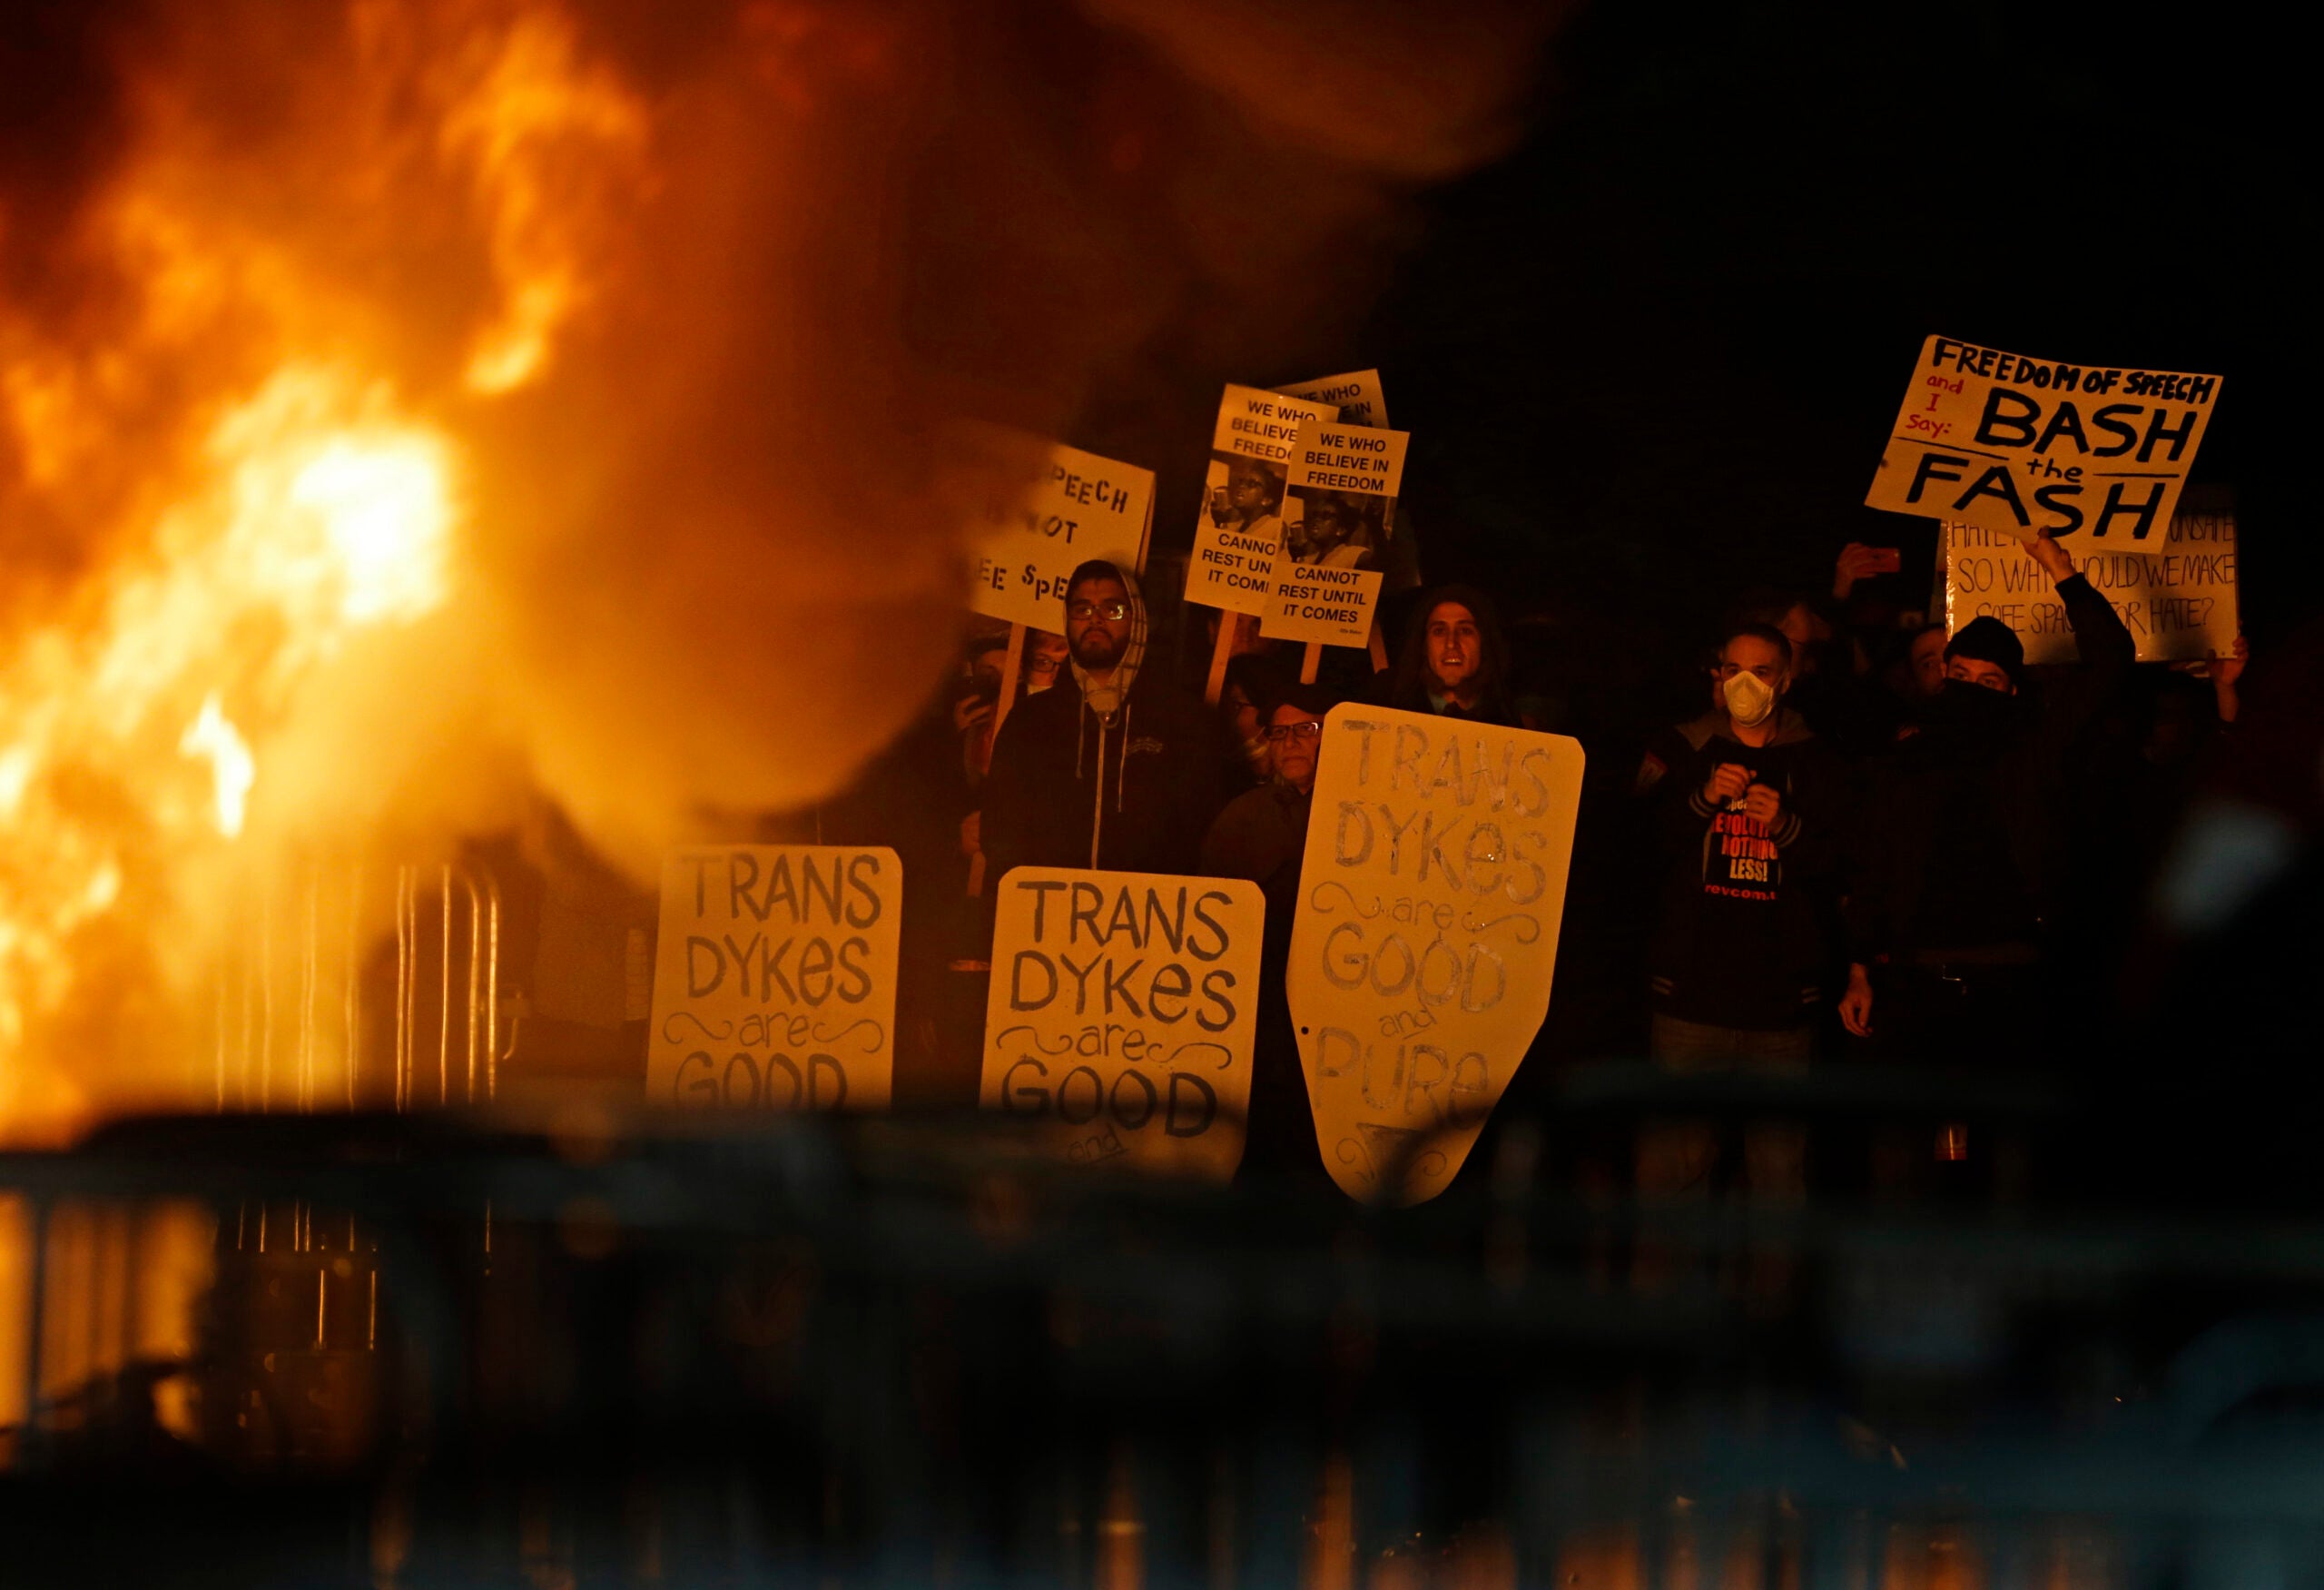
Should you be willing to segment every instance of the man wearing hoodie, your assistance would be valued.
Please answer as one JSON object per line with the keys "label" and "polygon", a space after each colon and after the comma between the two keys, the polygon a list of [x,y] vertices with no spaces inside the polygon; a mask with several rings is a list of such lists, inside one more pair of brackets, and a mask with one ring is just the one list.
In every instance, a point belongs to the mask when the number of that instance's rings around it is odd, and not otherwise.
{"label": "man wearing hoodie", "polygon": [[1839,821],[1838,784],[1825,749],[1784,699],[1791,682],[1792,647],[1784,633],[1762,623],[1732,625],[1714,667],[1711,710],[1659,736],[1642,762],[1639,784],[1659,800],[1657,827],[1665,861],[1660,917],[1650,952],[1651,1053],[1663,1063],[1804,1062],[1809,1056],[1833,934],[1828,888]]}
{"label": "man wearing hoodie", "polygon": [[994,747],[984,796],[981,839],[990,878],[1026,864],[1174,874],[1196,873],[1204,837],[1231,792],[1234,755],[1216,718],[1158,671],[1143,667],[1148,624],[1134,574],[1109,562],[1092,560],[1073,571],[1064,598],[1068,673],[1054,687],[1025,700],[1007,717]]}
{"label": "man wearing hoodie", "polygon": [[[1710,710],[1659,736],[1641,762],[1638,786],[1659,805],[1654,822],[1664,863],[1660,915],[1649,949],[1650,1058],[1675,1072],[1800,1072],[1809,1062],[1833,944],[1831,884],[1842,785],[1824,747],[1783,699],[1792,682],[1793,646],[1783,631],[1761,622],[1731,624],[1713,666]],[[1708,1120],[1649,1120],[1637,1138],[1637,1186],[1643,1196],[1704,1197],[1720,1156],[1720,1132]],[[1761,1118],[1743,1127],[1741,1180],[1753,1200],[1794,1200],[1805,1191],[1806,1135],[1797,1123]],[[1644,1241],[1634,1255],[1633,1283],[1658,1285],[1668,1268],[1694,1262],[1692,1252]],[[1753,1253],[1753,1286],[1780,1290],[1791,1262],[1780,1249]]]}
{"label": "man wearing hoodie", "polygon": [[1847,1029],[1906,1059],[1949,1064],[2007,1064],[2034,1057],[2043,1046],[2041,964],[2068,835],[2068,788],[2093,722],[2134,668],[2136,645],[2122,620],[2046,534],[2028,548],[2052,578],[2075,638],[2080,662],[2032,680],[2018,637],[1995,618],[1982,616],[1960,629],[1945,647],[1945,685],[1925,708],[1921,731],[1900,744],[1873,781],[1849,894],[1850,979],[1839,1010]]}

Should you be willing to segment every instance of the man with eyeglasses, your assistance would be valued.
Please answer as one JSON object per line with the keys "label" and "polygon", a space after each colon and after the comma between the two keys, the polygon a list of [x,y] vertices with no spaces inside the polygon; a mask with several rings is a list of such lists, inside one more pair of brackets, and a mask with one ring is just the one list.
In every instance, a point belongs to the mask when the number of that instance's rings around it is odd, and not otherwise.
{"label": "man with eyeglasses", "polygon": [[1324,717],[1337,698],[1320,685],[1291,685],[1268,716],[1273,780],[1228,802],[1203,843],[1201,870],[1206,875],[1251,879],[1261,886],[1266,904],[1246,1166],[1262,1171],[1306,1166],[1322,1169],[1284,989],[1284,973],[1296,905]]}
{"label": "man with eyeglasses", "polygon": [[1192,696],[1145,664],[1147,620],[1134,573],[1095,559],[1075,569],[1064,596],[1067,669],[1054,687],[1028,698],[1007,717],[993,749],[981,819],[981,836],[990,878],[1027,864],[1177,874],[1195,872],[1203,836],[1227,796],[1235,757],[1217,720]]}

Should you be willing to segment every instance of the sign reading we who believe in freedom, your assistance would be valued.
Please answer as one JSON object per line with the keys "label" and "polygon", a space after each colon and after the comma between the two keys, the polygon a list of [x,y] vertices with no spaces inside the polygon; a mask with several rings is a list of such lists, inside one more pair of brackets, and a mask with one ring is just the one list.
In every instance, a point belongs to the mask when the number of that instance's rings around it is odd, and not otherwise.
{"label": "sign reading we who believe in freedom", "polygon": [[1935,518],[2017,537],[2086,535],[2090,542],[2160,551],[2221,388],[2219,376],[2073,364],[2015,355],[1938,336],[1927,337],[1866,501],[1872,508]]}

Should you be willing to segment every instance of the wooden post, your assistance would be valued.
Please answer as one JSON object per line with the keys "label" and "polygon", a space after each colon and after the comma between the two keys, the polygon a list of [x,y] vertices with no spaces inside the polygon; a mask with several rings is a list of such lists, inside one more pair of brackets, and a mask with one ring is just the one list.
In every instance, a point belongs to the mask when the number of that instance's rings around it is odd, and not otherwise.
{"label": "wooden post", "polygon": [[1219,626],[1209,667],[1205,695],[1206,705],[1215,708],[1222,697],[1226,673],[1232,653],[1233,643],[1239,626],[1241,615],[1232,610],[1218,609]]}
{"label": "wooden post", "polygon": [[995,739],[1012,706],[1019,680],[1027,630],[1023,625],[1011,623],[1005,654],[999,696],[996,704],[991,733]]}
{"label": "wooden post", "polygon": [[[1004,657],[1001,679],[990,733],[994,743],[1012,705],[1020,674],[1027,630],[1023,625],[1011,623]],[[972,898],[980,896],[985,875],[985,857],[980,848],[970,859],[966,894]],[[990,752],[988,748],[987,762],[989,774]]]}

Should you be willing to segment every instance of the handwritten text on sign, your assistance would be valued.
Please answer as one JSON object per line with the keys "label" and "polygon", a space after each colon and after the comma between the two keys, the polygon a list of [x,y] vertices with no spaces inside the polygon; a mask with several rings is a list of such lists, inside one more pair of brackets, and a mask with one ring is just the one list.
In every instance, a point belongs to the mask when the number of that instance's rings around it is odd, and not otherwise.
{"label": "handwritten text on sign", "polygon": [[2027,538],[2044,530],[2060,538],[2077,532],[2097,544],[2159,550],[2221,385],[2217,376],[2083,366],[2023,357],[1932,335],[1926,340],[1866,502],[1870,507],[1952,520]]}
{"label": "handwritten text on sign", "polygon": [[[2077,569],[2112,604],[2133,637],[2140,661],[2188,660],[2231,654],[2238,629],[2235,521],[2228,515],[2184,515],[2172,520],[2162,547],[2139,554],[2097,549],[2076,558]],[[1981,615],[1998,617],[2021,637],[2028,663],[2071,663],[2079,656],[2072,629],[2051,578],[2015,538],[1963,524],[1946,523],[1941,549],[1947,631],[1953,634]]]}
{"label": "handwritten text on sign", "polygon": [[980,1095],[984,1107],[1042,1123],[1069,1162],[1229,1179],[1242,1157],[1250,1086],[1264,897],[1255,883],[1154,874],[1021,867],[1000,881]]}
{"label": "handwritten text on sign", "polygon": [[1405,712],[1343,704],[1326,717],[1285,982],[1323,1159],[1342,1189],[1360,1200],[1414,1203],[1440,1193],[1457,1172],[1535,1035],[1548,1008],[1583,765],[1581,744],[1568,738]]}
{"label": "handwritten text on sign", "polygon": [[901,866],[894,850],[798,845],[732,845],[681,850],[664,865],[649,1050],[647,1101],[664,1106],[775,1110],[885,1108],[891,1096],[901,891]]}
{"label": "handwritten text on sign", "polygon": [[1283,538],[1283,505],[1293,444],[1303,423],[1336,420],[1336,407],[1231,383],[1226,386],[1216,423],[1203,509],[1198,518],[1188,569],[1185,599],[1236,612],[1265,613],[1273,587],[1273,567]]}
{"label": "handwritten text on sign", "polygon": [[970,605],[979,614],[1032,627],[1061,631],[1063,590],[1072,570],[1084,561],[1100,558],[1141,572],[1150,530],[1155,481],[1151,471],[1051,441],[1040,464],[1040,472],[1020,503],[989,507],[977,539],[979,568]]}

